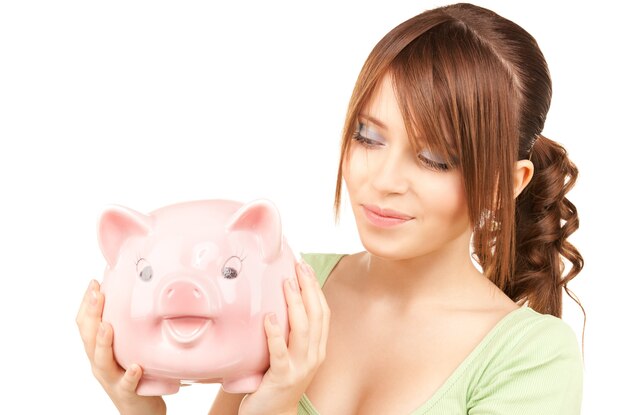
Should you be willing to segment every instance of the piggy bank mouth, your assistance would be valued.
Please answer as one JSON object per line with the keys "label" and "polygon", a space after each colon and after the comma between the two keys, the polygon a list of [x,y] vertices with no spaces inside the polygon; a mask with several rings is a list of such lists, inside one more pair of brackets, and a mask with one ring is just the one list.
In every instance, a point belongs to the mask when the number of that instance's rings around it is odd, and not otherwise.
{"label": "piggy bank mouth", "polygon": [[167,317],[163,319],[163,327],[167,334],[175,341],[182,344],[190,344],[200,338],[211,322],[210,318],[197,316],[178,316],[174,317]]}

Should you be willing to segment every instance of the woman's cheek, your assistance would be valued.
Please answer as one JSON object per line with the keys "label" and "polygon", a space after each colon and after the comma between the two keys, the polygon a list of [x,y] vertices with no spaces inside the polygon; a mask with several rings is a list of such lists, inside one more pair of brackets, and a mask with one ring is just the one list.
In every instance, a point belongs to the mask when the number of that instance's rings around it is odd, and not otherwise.
{"label": "woman's cheek", "polygon": [[439,173],[433,173],[435,174],[423,177],[421,189],[417,190],[422,196],[422,200],[427,199],[430,205],[449,212],[454,213],[461,212],[466,210],[466,200],[463,187],[460,179],[451,175]]}
{"label": "woman's cheek", "polygon": [[344,179],[349,188],[350,188],[353,182],[362,182],[367,176],[368,170],[368,166],[366,158],[366,152],[361,149],[353,147],[349,152],[346,158],[343,160],[342,171]]}

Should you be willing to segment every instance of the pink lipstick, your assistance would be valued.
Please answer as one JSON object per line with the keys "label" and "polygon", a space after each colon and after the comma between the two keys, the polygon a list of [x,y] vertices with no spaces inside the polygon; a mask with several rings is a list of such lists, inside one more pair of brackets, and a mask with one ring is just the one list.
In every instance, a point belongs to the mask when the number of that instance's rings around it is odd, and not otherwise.
{"label": "pink lipstick", "polygon": [[390,227],[402,224],[414,218],[403,213],[388,209],[382,209],[373,205],[362,205],[366,218],[374,225],[380,227]]}

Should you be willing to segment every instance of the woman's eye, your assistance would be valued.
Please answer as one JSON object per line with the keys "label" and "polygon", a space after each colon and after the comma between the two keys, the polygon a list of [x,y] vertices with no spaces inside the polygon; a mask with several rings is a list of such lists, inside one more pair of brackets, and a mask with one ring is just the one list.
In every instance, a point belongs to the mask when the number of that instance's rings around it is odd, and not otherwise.
{"label": "woman's eye", "polygon": [[439,171],[447,171],[451,168],[445,161],[442,157],[436,155],[427,150],[422,150],[418,155],[419,160],[423,163],[428,167],[434,170]]}
{"label": "woman's eye", "polygon": [[363,123],[359,123],[356,130],[353,134],[353,138],[354,140],[368,148],[376,147],[380,146],[384,144],[381,138],[372,129],[367,127],[367,125]]}

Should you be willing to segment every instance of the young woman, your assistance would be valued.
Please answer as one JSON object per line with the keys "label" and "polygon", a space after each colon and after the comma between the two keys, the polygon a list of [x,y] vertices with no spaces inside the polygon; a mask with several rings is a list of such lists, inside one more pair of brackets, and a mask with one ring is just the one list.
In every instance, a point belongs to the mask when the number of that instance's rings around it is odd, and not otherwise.
{"label": "young woman", "polygon": [[[551,84],[546,62],[535,40],[524,29],[486,9],[467,4],[456,4],[422,13],[392,29],[373,49],[357,80],[346,118],[334,207],[339,210],[342,180],[346,185],[365,252],[350,255],[308,254],[297,268],[300,290],[285,287],[291,330],[287,345],[269,318],[265,320],[271,364],[258,391],[247,396],[219,393],[209,414],[429,414],[579,414],[582,394],[582,362],[574,332],[561,319],[562,291],[580,271],[584,260],[566,238],[579,226],[575,207],[565,197],[578,175],[562,146],[541,135],[551,96]],[[112,360],[112,328],[100,321],[103,299],[94,281],[85,296],[77,320],[96,377],[123,414],[166,413],[163,399],[140,397],[133,392],[142,373],[136,365],[125,372]],[[572,264],[565,276],[563,257]]]}

